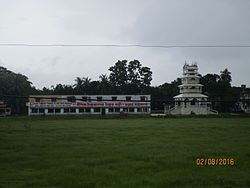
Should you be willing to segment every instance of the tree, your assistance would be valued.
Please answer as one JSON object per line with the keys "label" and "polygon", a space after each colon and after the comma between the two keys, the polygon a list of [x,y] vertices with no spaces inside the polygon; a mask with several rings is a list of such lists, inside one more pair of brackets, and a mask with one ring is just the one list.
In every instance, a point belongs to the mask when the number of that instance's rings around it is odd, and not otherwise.
{"label": "tree", "polygon": [[111,91],[111,87],[108,76],[106,74],[102,74],[98,77],[100,78],[99,88],[100,94],[111,94],[112,90]]}
{"label": "tree", "polygon": [[75,80],[76,83],[73,85],[74,89],[77,94],[81,94],[81,93],[83,89],[83,80],[79,77],[78,76]]}
{"label": "tree", "polygon": [[60,95],[72,95],[74,94],[74,90],[72,86],[71,85],[67,85],[57,84],[53,89],[53,94]]}
{"label": "tree", "polygon": [[132,60],[134,61],[130,61],[127,68],[128,74],[128,81],[131,85],[135,86],[139,86],[140,84],[140,79],[141,63],[137,60]]}
{"label": "tree", "polygon": [[214,74],[208,74],[202,77],[201,78],[201,82],[204,86],[203,91],[204,89],[204,93],[208,95],[211,101],[215,101],[217,102],[213,102],[213,108],[219,111],[220,112],[230,112],[233,108],[234,105],[239,97],[240,93],[240,92],[239,88],[235,87],[231,88],[231,83],[232,79],[231,74],[228,69],[226,69],[220,72],[221,73],[220,75]]}
{"label": "tree", "polygon": [[149,88],[152,80],[152,72],[149,67],[142,67],[141,63],[137,60],[130,61],[128,64],[126,59],[121,61],[119,60],[115,65],[109,68],[109,72],[110,70],[111,72],[109,76],[110,83],[113,89],[116,90],[116,93],[121,94],[136,94],[149,92]]}
{"label": "tree", "polygon": [[110,70],[111,72],[109,76],[109,79],[111,83],[113,86],[124,87],[127,83],[128,79],[127,68],[127,60],[121,60],[123,61],[118,60],[115,64],[115,65],[109,68],[109,72]]}
{"label": "tree", "polygon": [[79,94],[89,94],[90,89],[91,89],[90,87],[91,83],[91,79],[88,77],[82,77],[84,78],[77,77],[75,80],[76,83],[73,85],[74,93]]}
{"label": "tree", "polygon": [[229,72],[227,68],[225,70],[221,71],[220,79],[222,83],[226,85],[231,86],[232,77],[231,76],[231,72]]}
{"label": "tree", "polygon": [[[0,95],[9,95],[22,96],[26,96],[30,94],[30,93],[34,91],[34,87],[32,87],[32,83],[30,82],[26,76],[18,73],[15,73],[3,67],[0,67]],[[23,98],[18,98],[14,97],[12,98],[8,98],[7,101],[12,107],[12,112],[16,114],[25,113],[26,109],[26,105],[27,99]]]}
{"label": "tree", "polygon": [[82,80],[82,84],[83,86],[81,92],[83,94],[90,94],[88,93],[90,89],[91,79],[92,78],[87,77],[83,77]]}
{"label": "tree", "polygon": [[152,72],[149,67],[142,67],[140,71],[141,81],[141,85],[145,87],[149,87],[151,85],[152,77]]}
{"label": "tree", "polygon": [[218,83],[220,79],[220,76],[216,74],[206,74],[206,75],[202,77],[201,75],[200,83],[203,85],[203,92],[208,95],[209,95],[210,98],[212,98],[219,95],[219,85]]}

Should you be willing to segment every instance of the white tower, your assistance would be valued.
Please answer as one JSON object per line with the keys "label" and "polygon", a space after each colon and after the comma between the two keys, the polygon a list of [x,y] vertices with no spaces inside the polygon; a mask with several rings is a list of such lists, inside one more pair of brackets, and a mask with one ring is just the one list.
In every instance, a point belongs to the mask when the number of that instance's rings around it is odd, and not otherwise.
{"label": "white tower", "polygon": [[210,114],[217,114],[217,112],[213,110],[210,109],[210,102],[208,102],[208,96],[201,94],[203,85],[199,84],[200,78],[198,74],[198,67],[196,63],[194,63],[190,65],[186,63],[185,63],[183,67],[183,71],[182,84],[178,86],[180,90],[180,94],[174,97],[175,104],[174,108],[170,109],[168,113],[171,114],[177,115],[178,114],[183,115],[198,114],[198,115],[205,114],[203,115]]}

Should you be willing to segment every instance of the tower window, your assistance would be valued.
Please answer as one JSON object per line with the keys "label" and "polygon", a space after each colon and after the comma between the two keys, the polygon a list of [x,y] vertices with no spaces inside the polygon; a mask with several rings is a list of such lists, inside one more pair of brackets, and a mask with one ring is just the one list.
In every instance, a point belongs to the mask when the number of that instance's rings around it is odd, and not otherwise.
{"label": "tower window", "polygon": [[196,99],[194,99],[191,101],[191,105],[195,105],[196,101]]}

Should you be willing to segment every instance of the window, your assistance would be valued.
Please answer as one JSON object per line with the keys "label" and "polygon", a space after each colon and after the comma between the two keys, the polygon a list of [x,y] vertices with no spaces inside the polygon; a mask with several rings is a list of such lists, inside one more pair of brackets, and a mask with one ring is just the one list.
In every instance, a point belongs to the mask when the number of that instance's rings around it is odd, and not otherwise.
{"label": "window", "polygon": [[56,98],[51,98],[51,102],[56,102]]}
{"label": "window", "polygon": [[129,108],[129,112],[134,112],[136,110],[133,108]]}
{"label": "window", "polygon": [[45,113],[45,110],[43,109],[39,109],[39,113]]}
{"label": "window", "polygon": [[48,109],[48,113],[54,113],[54,109],[50,108]]}
{"label": "window", "polygon": [[89,113],[91,112],[91,108],[86,108],[85,111]]}
{"label": "window", "polygon": [[114,96],[113,98],[112,96],[112,101],[116,101],[117,99],[118,98]]}
{"label": "window", "polygon": [[100,112],[100,108],[94,108],[94,112]]}
{"label": "window", "polygon": [[55,113],[60,113],[61,111],[61,109],[60,108],[56,108],[55,111]]}
{"label": "window", "polygon": [[114,108],[108,108],[108,112],[114,112]]}
{"label": "window", "polygon": [[82,101],[87,101],[87,97],[85,95],[83,98],[82,96]]}
{"label": "window", "polygon": [[70,108],[70,113],[76,113],[76,109],[74,108]]}
{"label": "window", "polygon": [[187,97],[184,101],[184,107],[186,108],[187,107],[187,103],[189,100]]}
{"label": "window", "polygon": [[115,112],[120,112],[120,108],[115,108]]}
{"label": "window", "polygon": [[79,113],[84,113],[85,112],[85,108],[79,108]]}
{"label": "window", "polygon": [[131,101],[131,96],[127,96],[126,99],[126,101]]}
{"label": "window", "polygon": [[69,113],[69,108],[64,108],[64,113]]}
{"label": "window", "polygon": [[71,97],[67,97],[68,102],[75,102],[76,100],[75,96],[69,96]]}
{"label": "window", "polygon": [[137,108],[137,112],[142,112],[142,109],[141,108]]}
{"label": "window", "polygon": [[38,103],[40,102],[40,98],[35,98],[35,102],[39,102]]}
{"label": "window", "polygon": [[34,108],[31,109],[32,113],[38,113],[38,109]]}
{"label": "window", "polygon": [[141,98],[141,101],[145,101],[146,99],[146,97],[144,96],[139,97]]}
{"label": "window", "polygon": [[97,97],[97,101],[102,101],[102,97]]}
{"label": "window", "polygon": [[191,105],[195,105],[196,101],[196,99],[194,99],[191,101]]}
{"label": "window", "polygon": [[123,108],[123,112],[128,112],[128,108]]}

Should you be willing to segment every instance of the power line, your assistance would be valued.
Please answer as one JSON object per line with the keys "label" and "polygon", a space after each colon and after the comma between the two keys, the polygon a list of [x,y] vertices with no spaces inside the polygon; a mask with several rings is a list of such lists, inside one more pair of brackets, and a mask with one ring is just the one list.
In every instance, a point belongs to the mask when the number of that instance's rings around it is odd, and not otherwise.
{"label": "power line", "polygon": [[133,44],[38,44],[18,43],[0,43],[0,46],[7,47],[104,47],[123,48],[129,48],[133,47],[140,48],[250,48],[250,45],[153,45]]}
{"label": "power line", "polygon": [[[34,95],[27,96],[15,95],[0,95],[0,98],[3,99],[30,99],[28,98],[37,99],[50,99],[63,100],[76,101],[95,102],[95,101],[102,102],[110,102],[108,101],[115,102],[150,102],[150,100],[135,100],[131,101],[123,100],[102,99],[102,101],[98,101],[98,99],[92,98],[90,98],[91,95],[79,95],[81,96],[85,96],[89,98],[84,99],[82,98],[76,98],[75,95]],[[212,99],[204,101],[196,101],[199,102],[239,102],[243,101],[244,102],[249,102],[250,100],[248,99],[240,99],[236,98],[238,99],[225,100],[217,99],[217,100]],[[156,98],[151,98],[151,102],[162,102],[171,103],[175,102],[174,99],[163,99],[162,97],[158,97]],[[183,100],[179,100],[178,102],[192,102],[189,100],[190,101]],[[65,97],[62,97],[63,96]]]}

